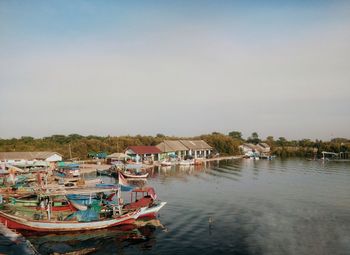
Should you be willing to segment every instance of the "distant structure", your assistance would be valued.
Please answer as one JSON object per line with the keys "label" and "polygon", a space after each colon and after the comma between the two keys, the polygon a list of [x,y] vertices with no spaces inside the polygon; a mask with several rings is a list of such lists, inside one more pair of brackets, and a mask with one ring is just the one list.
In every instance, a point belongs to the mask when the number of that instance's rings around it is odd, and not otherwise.
{"label": "distant structure", "polygon": [[12,164],[13,163],[26,163],[29,161],[38,161],[55,162],[62,161],[62,155],[56,152],[40,151],[42,152],[0,152],[0,162]]}
{"label": "distant structure", "polygon": [[180,140],[181,143],[188,148],[188,154],[189,156],[193,156],[195,159],[200,158],[205,158],[209,155],[210,155],[213,149],[210,145],[209,145],[203,140]]}
{"label": "distant structure", "polygon": [[184,157],[189,156],[195,158],[195,159],[200,158],[205,158],[211,154],[213,149],[210,145],[209,145],[203,140],[164,140],[163,142],[157,145],[157,147],[161,150],[162,154],[161,155],[161,159],[163,159],[167,157],[171,157],[183,159]]}
{"label": "distant structure", "polygon": [[188,150],[189,149],[180,142],[181,141],[175,140],[164,140],[164,141],[157,145],[156,147],[159,148],[162,153],[161,152],[161,156],[160,160],[162,160],[168,157],[177,158],[182,158],[187,154]]}
{"label": "distant structure", "polygon": [[257,149],[260,153],[260,154],[269,155],[271,150],[270,146],[268,144],[264,143],[260,143],[256,145]]}
{"label": "distant structure", "polygon": [[125,161],[130,157],[124,153],[113,153],[111,154],[106,157],[107,161],[107,164],[110,164],[115,161]]}
{"label": "distant structure", "polygon": [[260,143],[256,145],[249,143],[245,143],[241,145],[240,144],[239,148],[244,155],[247,156],[251,157],[252,156],[269,156],[271,151],[271,149],[269,145],[265,143]]}
{"label": "distant structure", "polygon": [[160,157],[161,151],[155,146],[130,146],[125,150],[125,154],[137,162],[141,161],[142,162],[148,160],[153,161],[157,161]]}

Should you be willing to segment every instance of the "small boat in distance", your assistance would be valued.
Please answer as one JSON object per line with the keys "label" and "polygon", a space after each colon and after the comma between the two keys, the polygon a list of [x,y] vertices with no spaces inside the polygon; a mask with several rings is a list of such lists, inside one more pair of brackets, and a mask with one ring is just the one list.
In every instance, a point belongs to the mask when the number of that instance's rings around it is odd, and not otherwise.
{"label": "small boat in distance", "polygon": [[161,164],[161,166],[171,166],[174,164],[172,162],[168,161],[162,161]]}
{"label": "small boat in distance", "polygon": [[129,171],[126,171],[122,172],[122,175],[127,178],[134,178],[138,179],[143,178],[147,178],[149,174],[147,173],[132,173]]}
{"label": "small boat in distance", "polygon": [[143,165],[138,163],[134,163],[136,164],[128,164],[126,165],[124,170],[119,170],[119,174],[120,172],[124,177],[129,178],[133,178],[138,179],[143,178],[147,178],[149,174],[147,173],[143,167]]}

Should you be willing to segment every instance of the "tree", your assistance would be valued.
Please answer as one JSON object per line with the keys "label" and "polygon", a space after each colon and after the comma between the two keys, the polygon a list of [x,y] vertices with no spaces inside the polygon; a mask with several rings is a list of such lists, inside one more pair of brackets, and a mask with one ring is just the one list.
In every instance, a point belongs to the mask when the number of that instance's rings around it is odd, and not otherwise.
{"label": "tree", "polygon": [[230,131],[228,135],[233,138],[235,139],[242,140],[242,133],[238,131]]}
{"label": "tree", "polygon": [[269,136],[267,137],[265,142],[271,147],[273,147],[275,144],[274,137],[273,136]]}
{"label": "tree", "polygon": [[260,140],[257,132],[253,132],[250,138],[249,136],[247,140],[249,143],[257,144],[262,141]]}
{"label": "tree", "polygon": [[287,141],[285,137],[279,137],[279,138],[276,142],[279,146],[283,146],[287,145]]}

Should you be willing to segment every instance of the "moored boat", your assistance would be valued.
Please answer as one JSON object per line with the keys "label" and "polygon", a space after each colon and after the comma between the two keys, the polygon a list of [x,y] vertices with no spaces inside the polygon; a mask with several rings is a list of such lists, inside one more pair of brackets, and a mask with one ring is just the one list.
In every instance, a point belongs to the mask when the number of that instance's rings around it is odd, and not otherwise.
{"label": "moored boat", "polygon": [[0,211],[0,222],[9,228],[13,229],[22,230],[36,231],[41,232],[67,232],[74,231],[93,230],[107,228],[124,224],[129,224],[134,222],[138,218],[140,214],[140,210],[138,210],[119,216],[115,216],[111,218],[102,219],[95,221],[84,222],[80,222],[75,220],[70,221],[44,220],[33,220],[9,214],[3,211]]}
{"label": "moored boat", "polygon": [[162,161],[161,164],[161,166],[172,166],[173,165],[172,162],[168,161]]}
{"label": "moored boat", "polygon": [[147,178],[149,174],[147,173],[132,173],[129,171],[128,171],[121,172],[123,173],[121,174],[127,178]]}

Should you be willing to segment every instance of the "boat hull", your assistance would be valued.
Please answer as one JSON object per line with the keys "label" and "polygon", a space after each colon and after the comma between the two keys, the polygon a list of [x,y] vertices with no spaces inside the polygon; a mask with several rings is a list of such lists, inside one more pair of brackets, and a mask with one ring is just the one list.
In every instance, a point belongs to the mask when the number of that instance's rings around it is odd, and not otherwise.
{"label": "boat hull", "polygon": [[148,177],[148,173],[140,175],[135,175],[124,172],[121,174],[127,178],[140,179],[144,178],[143,179]]}
{"label": "boat hull", "polygon": [[152,207],[141,208],[140,214],[138,218],[153,217],[155,217],[157,213],[158,213],[161,208],[165,206],[167,202],[162,202],[157,205]]}
{"label": "boat hull", "polygon": [[5,213],[0,210],[0,222],[9,228],[19,230],[25,230],[41,232],[63,232],[80,231],[102,229],[116,226],[126,224],[130,224],[134,222],[139,216],[140,211],[134,212],[115,218],[106,220],[94,221],[90,222],[64,221],[43,221],[29,220]]}

